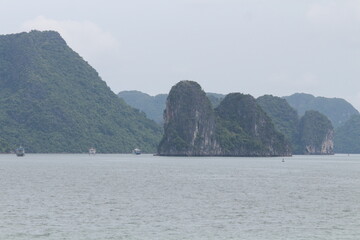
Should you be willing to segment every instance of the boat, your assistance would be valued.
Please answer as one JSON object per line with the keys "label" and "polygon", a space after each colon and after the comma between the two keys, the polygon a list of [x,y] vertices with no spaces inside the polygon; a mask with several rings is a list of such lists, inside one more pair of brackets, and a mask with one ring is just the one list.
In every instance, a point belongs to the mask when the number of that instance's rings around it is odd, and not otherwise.
{"label": "boat", "polygon": [[20,157],[25,155],[25,149],[21,146],[19,147],[15,150],[16,155]]}
{"label": "boat", "polygon": [[133,151],[134,154],[139,155],[141,154],[141,150],[137,148],[136,147]]}
{"label": "boat", "polygon": [[89,151],[89,155],[95,155],[96,153],[96,149],[94,148],[90,148]]}

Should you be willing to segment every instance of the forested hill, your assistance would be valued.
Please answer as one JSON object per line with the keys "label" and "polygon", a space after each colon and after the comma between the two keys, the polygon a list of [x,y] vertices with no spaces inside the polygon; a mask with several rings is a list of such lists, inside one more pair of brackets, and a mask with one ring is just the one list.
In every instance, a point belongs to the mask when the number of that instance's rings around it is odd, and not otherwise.
{"label": "forested hill", "polygon": [[297,111],[300,116],[304,115],[305,112],[309,110],[315,110],[327,116],[331,121],[334,127],[337,127],[343,124],[348,120],[354,115],[358,115],[359,113],[350,103],[343,99],[339,98],[334,98],[316,97],[310,94],[300,93],[296,93],[290,96],[284,97],[293,108],[297,110]]}
{"label": "forested hill", "polygon": [[100,152],[129,152],[136,147],[140,148],[146,152],[154,152],[161,136],[161,130],[156,123],[146,118],[144,114],[129,106],[115,94],[109,88],[94,69],[75,52],[68,47],[66,43],[57,32],[49,31],[32,31],[28,33],[23,33],[0,36],[0,134],[2,141],[9,145],[12,149],[18,145],[23,145],[28,152],[83,152],[93,146]]}

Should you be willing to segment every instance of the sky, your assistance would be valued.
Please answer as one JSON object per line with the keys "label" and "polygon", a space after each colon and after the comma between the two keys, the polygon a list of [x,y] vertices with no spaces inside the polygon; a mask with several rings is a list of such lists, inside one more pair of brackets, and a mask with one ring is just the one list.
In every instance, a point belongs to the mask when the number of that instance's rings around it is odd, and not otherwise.
{"label": "sky", "polygon": [[344,98],[360,110],[360,0],[187,0],[58,0],[34,0],[30,1],[10,0],[0,0],[0,34],[8,34],[34,30],[54,30],[59,32],[71,48],[78,53],[97,70],[100,76],[115,93],[126,90],[137,90],[153,95],[161,93],[168,93],[172,86],[182,80],[192,80],[198,82],[206,92],[223,93],[238,92],[250,94],[256,97],[266,94],[285,96],[298,92],[309,93],[318,96]]}

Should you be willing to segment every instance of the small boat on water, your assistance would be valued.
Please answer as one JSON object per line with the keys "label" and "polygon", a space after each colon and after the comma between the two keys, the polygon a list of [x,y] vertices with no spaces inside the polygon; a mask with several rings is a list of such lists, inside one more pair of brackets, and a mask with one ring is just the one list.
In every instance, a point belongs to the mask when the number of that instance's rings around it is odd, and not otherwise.
{"label": "small boat on water", "polygon": [[17,156],[19,156],[20,157],[25,155],[25,149],[21,146],[17,148],[16,148],[15,152]]}
{"label": "small boat on water", "polygon": [[141,154],[141,150],[137,148],[136,147],[133,151],[134,154],[139,155]]}
{"label": "small boat on water", "polygon": [[89,151],[89,155],[95,155],[96,153],[96,149],[94,148],[90,148]]}

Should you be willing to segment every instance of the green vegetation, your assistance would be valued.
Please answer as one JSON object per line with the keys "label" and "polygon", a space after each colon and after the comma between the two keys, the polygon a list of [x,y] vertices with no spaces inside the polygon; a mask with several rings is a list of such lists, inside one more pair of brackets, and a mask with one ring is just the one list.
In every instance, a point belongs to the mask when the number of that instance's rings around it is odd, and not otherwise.
{"label": "green vegetation", "polygon": [[257,98],[257,102],[266,113],[271,119],[276,129],[280,132],[285,135],[286,139],[291,143],[293,152],[299,152],[298,139],[298,132],[299,118],[297,112],[288,104],[286,100],[282,98],[269,95],[265,95]]}
{"label": "green vegetation", "polygon": [[309,110],[315,110],[323,114],[329,118],[335,128],[341,125],[351,118],[351,116],[355,115],[359,115],[359,112],[349,103],[343,99],[337,98],[314,97],[313,95],[301,93],[297,93],[287,97],[284,97],[293,108],[298,111],[298,113],[301,117],[305,112]]}
{"label": "green vegetation", "polygon": [[339,127],[335,130],[335,152],[340,153],[355,153],[359,154],[360,152],[360,116],[358,115],[354,115],[353,117],[348,120],[345,124]]}
{"label": "green vegetation", "polygon": [[0,138],[0,153],[7,153],[11,152],[11,150],[8,144],[7,143],[7,142]]}
{"label": "green vegetation", "polygon": [[98,152],[129,152],[137,146],[145,152],[154,152],[161,136],[161,130],[156,123],[146,118],[144,114],[128,106],[111,91],[95,70],[76,53],[69,48],[58,33],[50,31],[45,32],[31,31],[33,32],[0,36],[0,135],[12,149],[20,144],[24,146],[27,152],[85,152],[91,147],[95,147]]}

